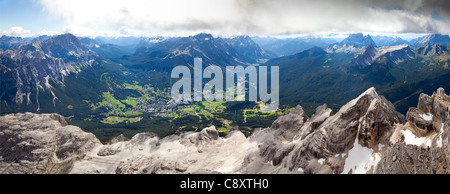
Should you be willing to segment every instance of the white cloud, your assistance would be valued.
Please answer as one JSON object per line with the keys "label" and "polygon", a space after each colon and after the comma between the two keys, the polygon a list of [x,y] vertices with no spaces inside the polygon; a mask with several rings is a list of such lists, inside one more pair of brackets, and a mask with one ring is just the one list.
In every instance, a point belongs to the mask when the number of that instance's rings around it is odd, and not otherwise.
{"label": "white cloud", "polygon": [[54,31],[50,31],[43,29],[45,30],[42,30],[37,33],[36,32],[36,36],[48,35],[51,36],[63,34],[60,32]]}
{"label": "white cloud", "polygon": [[[66,24],[65,31],[86,34],[93,36],[101,34],[120,35],[187,35],[202,32],[208,32],[216,34],[264,34],[268,35],[281,34],[362,32],[411,33],[450,33],[447,9],[419,0],[397,0],[368,1],[345,0],[341,1],[329,0],[308,1],[304,0],[283,0],[279,1],[259,0],[151,0],[62,0],[58,1],[50,0],[40,0],[39,2],[47,12],[53,16],[65,18]],[[433,13],[438,13],[445,19],[441,21],[432,18]],[[443,1],[433,0],[438,4]]]}
{"label": "white cloud", "polygon": [[19,26],[14,26],[10,28],[10,29],[0,32],[1,35],[12,36],[21,36],[19,37],[31,36],[31,32],[32,31],[23,29],[23,27]]}

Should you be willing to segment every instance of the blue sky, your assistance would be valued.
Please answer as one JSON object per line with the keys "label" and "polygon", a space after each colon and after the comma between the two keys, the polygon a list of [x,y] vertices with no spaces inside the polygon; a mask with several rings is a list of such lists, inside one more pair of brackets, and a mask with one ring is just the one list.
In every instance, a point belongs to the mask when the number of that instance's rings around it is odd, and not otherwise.
{"label": "blue sky", "polygon": [[20,26],[27,30],[34,32],[39,32],[42,30],[55,31],[60,30],[63,23],[59,18],[51,17],[44,11],[42,6],[37,3],[37,1],[29,0],[0,0],[0,16],[1,20],[0,31],[4,31],[9,29],[14,26]]}
{"label": "blue sky", "polygon": [[250,0],[103,0],[0,0],[0,35],[7,35],[28,36],[46,34],[64,33],[69,32],[79,36],[154,36],[158,35],[181,36],[205,32],[217,35],[238,35],[242,34],[287,36],[298,35],[345,34],[359,32],[381,35],[397,35],[401,37],[414,37],[418,34],[433,33],[450,34],[450,1],[442,0],[427,1],[423,0],[367,0],[363,1],[351,0],[280,0],[276,1],[264,0],[255,1]]}

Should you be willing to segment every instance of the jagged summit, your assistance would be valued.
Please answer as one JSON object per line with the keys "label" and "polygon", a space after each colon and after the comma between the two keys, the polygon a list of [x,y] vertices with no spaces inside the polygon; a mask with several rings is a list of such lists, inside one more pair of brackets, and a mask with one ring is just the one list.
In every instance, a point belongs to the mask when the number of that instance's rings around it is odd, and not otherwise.
{"label": "jagged summit", "polygon": [[362,51],[362,50],[370,45],[374,46],[372,47],[378,47],[369,35],[364,36],[362,33],[357,33],[355,34],[350,34],[348,37],[341,41],[341,42],[329,45],[326,49],[326,51],[331,53],[334,52],[357,53]]}
{"label": "jagged summit", "polygon": [[358,47],[365,47],[370,44],[371,44],[375,47],[378,47],[372,39],[370,35],[366,35],[365,37],[362,33],[354,33],[356,34],[351,34],[345,39],[340,42],[339,45],[343,46],[344,45],[352,46],[355,45]]}

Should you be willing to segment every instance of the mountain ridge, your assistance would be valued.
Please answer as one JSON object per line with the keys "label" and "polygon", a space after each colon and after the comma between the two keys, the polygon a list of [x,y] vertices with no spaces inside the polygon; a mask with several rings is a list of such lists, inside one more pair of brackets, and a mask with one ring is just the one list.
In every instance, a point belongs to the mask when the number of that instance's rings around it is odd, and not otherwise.
{"label": "mountain ridge", "polygon": [[[32,91],[46,88],[51,92],[51,87],[48,83],[49,79],[52,80],[62,82],[64,81],[64,77],[72,72],[77,73],[82,69],[93,64],[97,55],[86,47],[74,36],[70,34],[64,34],[40,41],[35,41],[19,45],[4,51],[0,52],[0,68],[2,75],[2,88],[6,88],[0,97],[1,100],[12,100],[20,104],[24,102],[25,95],[28,103],[30,102],[29,96]],[[58,97],[54,96],[54,100]]]}

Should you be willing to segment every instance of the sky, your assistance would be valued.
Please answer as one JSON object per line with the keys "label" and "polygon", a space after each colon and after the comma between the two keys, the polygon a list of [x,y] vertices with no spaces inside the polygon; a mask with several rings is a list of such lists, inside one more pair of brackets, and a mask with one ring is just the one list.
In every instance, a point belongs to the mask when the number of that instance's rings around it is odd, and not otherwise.
{"label": "sky", "polygon": [[450,1],[446,0],[318,0],[311,1],[299,0],[144,0],[0,0],[0,35],[21,36],[32,36],[48,34],[72,33],[78,36],[155,36],[159,35],[172,36],[182,36],[191,35],[203,32],[226,36],[247,34],[248,35],[285,36],[300,35],[327,36],[339,36],[343,34],[359,32],[374,35],[397,35],[405,37],[430,33],[450,34]]}

